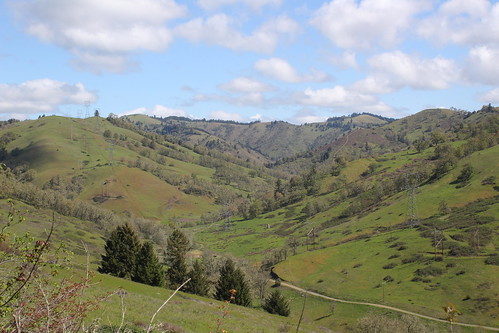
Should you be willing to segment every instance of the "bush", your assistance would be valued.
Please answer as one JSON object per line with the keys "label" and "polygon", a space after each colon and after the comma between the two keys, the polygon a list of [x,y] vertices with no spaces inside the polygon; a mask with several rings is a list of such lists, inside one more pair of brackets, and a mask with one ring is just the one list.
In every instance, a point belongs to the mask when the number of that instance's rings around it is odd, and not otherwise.
{"label": "bush", "polygon": [[263,305],[263,309],[272,314],[277,314],[283,316],[289,316],[290,312],[289,303],[281,294],[278,289],[274,289],[271,293],[265,300]]}
{"label": "bush", "polygon": [[458,243],[451,243],[449,246],[450,252],[449,250],[449,255],[452,256],[470,256],[474,254],[475,250],[469,246],[457,244]]}
{"label": "bush", "polygon": [[433,266],[428,266],[424,268],[418,269],[413,273],[417,274],[415,275],[420,277],[431,276],[437,276],[441,275],[445,273],[445,269]]}
{"label": "bush", "polygon": [[395,263],[390,263],[385,265],[384,264],[383,269],[391,269],[397,266],[397,264]]}
{"label": "bush", "polygon": [[485,259],[485,264],[492,265],[499,265],[499,254],[497,253],[496,253],[489,256]]}
{"label": "bush", "polygon": [[386,276],[382,279],[387,282],[391,282],[394,281],[393,277],[392,277],[389,275]]}
{"label": "bush", "polygon": [[410,256],[410,257],[402,259],[402,263],[405,264],[417,262],[419,262],[423,261],[424,257],[422,254],[414,254]]}

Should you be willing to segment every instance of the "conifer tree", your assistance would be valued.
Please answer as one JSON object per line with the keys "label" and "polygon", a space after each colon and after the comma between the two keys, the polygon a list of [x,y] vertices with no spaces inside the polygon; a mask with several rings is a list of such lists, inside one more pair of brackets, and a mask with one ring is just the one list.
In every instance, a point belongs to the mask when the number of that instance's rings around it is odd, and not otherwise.
{"label": "conifer tree", "polygon": [[131,280],[138,282],[146,284],[153,286],[162,286],[164,283],[164,273],[162,265],[161,265],[157,256],[154,251],[153,244],[148,241],[143,243],[137,255],[136,260],[136,264],[134,273]]}
{"label": "conifer tree", "polygon": [[210,288],[208,280],[203,266],[198,259],[196,260],[193,265],[188,274],[188,277],[192,279],[189,282],[186,286],[186,292],[202,296],[207,296]]}
{"label": "conifer tree", "polygon": [[251,306],[251,301],[250,290],[248,284],[245,280],[244,273],[239,268],[235,268],[233,261],[229,258],[220,269],[220,276],[215,288],[216,288],[214,298],[220,300],[230,300],[232,295],[231,290],[236,290],[235,298],[233,302],[235,304],[245,306]]}
{"label": "conifer tree", "polygon": [[166,264],[169,266],[166,273],[170,288],[176,289],[180,285],[187,279],[187,266],[185,260],[185,256],[189,248],[189,241],[183,232],[179,229],[175,229],[169,237],[167,241],[166,258]]}
{"label": "conifer tree", "polygon": [[102,257],[101,264],[98,270],[100,273],[104,273],[123,278],[131,278],[136,265],[136,255],[140,248],[140,241],[132,228],[126,224],[122,226],[118,226],[115,230],[111,232],[110,236],[105,245],[105,253]]}
{"label": "conifer tree", "polygon": [[272,314],[277,314],[283,316],[289,316],[290,312],[289,303],[280,292],[278,289],[274,289],[271,293],[265,300],[264,304],[262,305],[263,309]]}

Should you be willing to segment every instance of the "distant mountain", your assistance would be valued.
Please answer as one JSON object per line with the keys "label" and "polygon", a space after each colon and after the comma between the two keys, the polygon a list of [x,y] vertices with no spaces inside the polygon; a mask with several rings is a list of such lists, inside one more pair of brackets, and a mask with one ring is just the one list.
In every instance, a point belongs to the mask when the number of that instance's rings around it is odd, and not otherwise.
{"label": "distant mountain", "polygon": [[283,121],[243,123],[239,123],[231,121],[203,120],[192,120],[185,118],[174,117],[145,119],[143,115],[126,116],[125,119],[130,121],[142,129],[164,135],[168,135],[193,145],[199,145],[242,156],[262,162],[288,157],[317,148],[333,141],[342,135],[358,128],[376,128],[390,123],[393,119],[367,114],[354,114],[349,116],[330,118],[325,122],[300,125],[294,125]]}

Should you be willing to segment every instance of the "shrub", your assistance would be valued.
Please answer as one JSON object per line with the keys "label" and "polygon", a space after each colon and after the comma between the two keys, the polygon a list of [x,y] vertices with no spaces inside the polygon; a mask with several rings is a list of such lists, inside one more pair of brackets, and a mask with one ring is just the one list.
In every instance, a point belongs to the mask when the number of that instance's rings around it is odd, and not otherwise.
{"label": "shrub", "polygon": [[391,282],[394,281],[393,277],[392,277],[389,275],[386,276],[382,279],[387,282]]}
{"label": "shrub", "polygon": [[383,269],[391,269],[397,266],[397,264],[395,263],[390,263],[385,265],[384,264]]}
{"label": "shrub", "polygon": [[274,289],[271,293],[265,300],[263,305],[263,309],[272,314],[277,314],[283,316],[289,316],[290,312],[289,303],[282,295],[278,289]]}
{"label": "shrub", "polygon": [[449,255],[452,256],[470,256],[474,254],[475,250],[469,246],[457,244],[458,243],[451,243],[449,246],[450,252],[449,250]]}
{"label": "shrub", "polygon": [[417,262],[419,262],[423,261],[424,257],[422,254],[414,254],[410,256],[410,257],[402,259],[402,263],[405,264]]}
{"label": "shrub", "polygon": [[499,265],[499,254],[497,253],[496,253],[489,256],[485,259],[485,264],[492,265]]}
{"label": "shrub", "polygon": [[441,268],[433,266],[429,266],[422,268],[418,269],[414,272],[416,275],[417,276],[423,277],[428,276],[437,276],[441,275],[445,273],[445,270]]}

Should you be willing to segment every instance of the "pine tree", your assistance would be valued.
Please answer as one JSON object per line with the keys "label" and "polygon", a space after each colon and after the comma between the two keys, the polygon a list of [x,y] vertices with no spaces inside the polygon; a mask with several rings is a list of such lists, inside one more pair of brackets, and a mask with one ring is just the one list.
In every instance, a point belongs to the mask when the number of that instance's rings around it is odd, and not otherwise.
{"label": "pine tree", "polygon": [[162,267],[157,256],[154,251],[152,242],[146,242],[142,244],[142,245],[137,255],[136,260],[136,264],[132,280],[138,282],[146,284],[153,286],[162,286],[164,283],[164,272]]}
{"label": "pine tree", "polygon": [[167,241],[166,259],[166,263],[169,267],[167,270],[166,275],[168,279],[170,288],[175,289],[184,282],[187,278],[187,266],[185,260],[185,256],[189,248],[189,241],[182,231],[176,228],[169,237]]}
{"label": "pine tree", "polygon": [[280,292],[278,289],[274,289],[271,293],[265,300],[264,304],[262,305],[263,309],[272,314],[277,314],[283,316],[289,316],[290,312],[289,303]]}
{"label": "pine tree", "polygon": [[203,266],[198,259],[196,260],[188,274],[188,277],[192,279],[189,282],[186,286],[186,292],[202,296],[207,296],[210,288],[208,280]]}
{"label": "pine tree", "polygon": [[238,305],[247,306],[251,306],[251,299],[249,287],[245,279],[244,273],[238,268],[236,269],[232,259],[228,259],[220,269],[220,276],[215,288],[216,288],[214,298],[220,300],[230,300],[232,295],[231,290],[236,290],[235,298],[233,303]]}
{"label": "pine tree", "polygon": [[136,234],[127,224],[118,227],[111,233],[109,238],[106,242],[105,249],[105,253],[102,257],[101,264],[98,270],[100,273],[104,273],[123,278],[131,278],[132,275],[135,268],[136,256],[140,248],[140,243]]}

